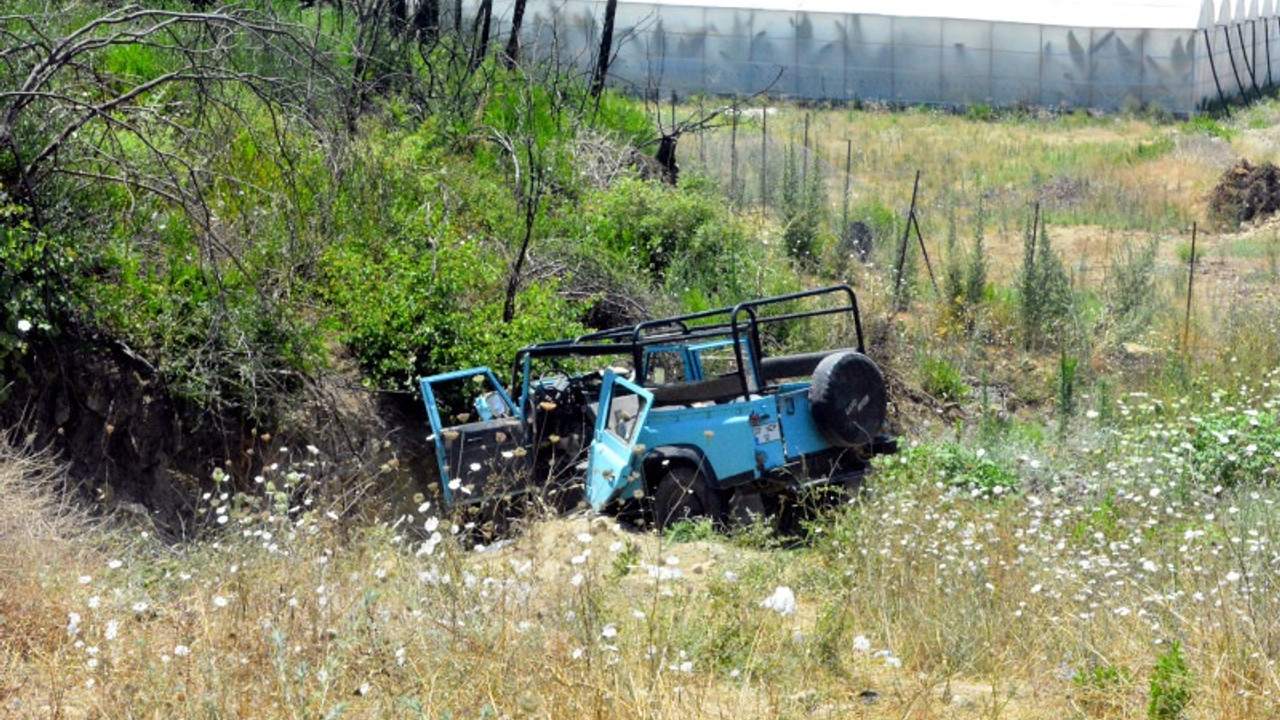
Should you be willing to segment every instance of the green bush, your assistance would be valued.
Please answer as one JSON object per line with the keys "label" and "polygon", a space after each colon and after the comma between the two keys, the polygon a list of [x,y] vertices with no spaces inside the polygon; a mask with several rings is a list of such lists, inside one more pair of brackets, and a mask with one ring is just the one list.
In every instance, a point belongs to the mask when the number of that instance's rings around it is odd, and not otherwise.
{"label": "green bush", "polygon": [[922,388],[925,392],[943,401],[959,401],[967,397],[969,390],[957,368],[946,358],[934,356],[927,356],[921,361]]}
{"label": "green bush", "polygon": [[1065,325],[1076,301],[1074,290],[1060,258],[1052,248],[1045,223],[1041,220],[1038,229],[1030,222],[1024,236],[1024,257],[1019,279],[1020,294],[1019,300],[1024,346],[1029,349],[1038,349],[1043,343],[1056,344],[1058,333]]}
{"label": "green bush", "polygon": [[1184,265],[1189,264],[1194,260],[1198,263],[1202,258],[1204,251],[1198,247],[1193,254],[1191,245],[1188,241],[1187,243],[1179,243],[1175,250],[1179,262]]}
{"label": "green bush", "polygon": [[103,251],[96,282],[85,291],[90,299],[84,314],[90,321],[131,346],[156,367],[171,394],[207,411],[238,413],[258,421],[269,421],[278,413],[281,401],[297,386],[301,377],[315,370],[321,362],[321,342],[308,322],[238,269],[220,268],[205,261],[193,235],[183,226],[181,217],[168,217],[161,242],[165,249],[160,258],[152,258],[130,243],[118,241]]}
{"label": "green bush", "polygon": [[1113,259],[1107,285],[1108,315],[1117,331],[1117,340],[1123,342],[1148,332],[1156,310],[1156,299],[1155,264],[1157,244],[1154,239],[1136,248],[1127,244],[1119,256]]}
{"label": "green bush", "polygon": [[1262,483],[1274,484],[1280,471],[1280,426],[1275,415],[1249,411],[1216,413],[1201,416],[1185,430],[1194,477],[1206,487]]}
{"label": "green bush", "polygon": [[813,269],[824,243],[823,233],[826,222],[826,200],[822,187],[820,174],[816,168],[806,173],[798,164],[798,154],[794,146],[789,146],[781,180],[779,211],[783,232],[783,246],[792,259],[806,269]]}
{"label": "green bush", "polygon": [[890,475],[896,475],[907,483],[922,482],[939,482],[946,486],[977,492],[987,495],[1001,495],[1020,486],[1018,477],[1001,462],[992,457],[982,449],[972,449],[956,443],[947,442],[931,445],[910,447],[903,451],[900,457],[884,465],[883,470]]}
{"label": "green bush", "polygon": [[1188,131],[1204,134],[1224,140],[1229,141],[1237,134],[1232,130],[1223,126],[1212,117],[1205,114],[1201,114],[1192,117],[1186,121],[1184,126]]}
{"label": "green bush", "polygon": [[73,305],[81,258],[68,244],[56,240],[32,226],[28,208],[11,202],[0,191],[0,368],[7,375],[18,354],[25,351],[30,337],[35,333],[57,332],[66,319]]}
{"label": "green bush", "polygon": [[628,177],[586,197],[576,216],[562,219],[560,232],[580,238],[587,246],[594,248],[614,269],[627,269],[644,277],[650,285],[687,299],[686,304],[725,305],[756,294],[759,271],[766,259],[763,247],[752,240],[748,226],[731,212],[715,189],[693,180],[681,188]]}
{"label": "green bush", "polygon": [[518,348],[531,342],[572,336],[579,331],[574,306],[557,296],[554,283],[532,283],[517,295],[517,312],[511,324],[501,322],[507,267],[503,259],[474,242],[459,240],[429,250],[406,242],[382,243],[372,247],[355,245],[333,249],[323,258],[323,296],[332,306],[338,337],[354,351],[370,380],[381,387],[411,389],[417,376],[484,364],[504,370]]}
{"label": "green bush", "polygon": [[1147,714],[1150,720],[1175,720],[1182,717],[1185,709],[1191,699],[1191,674],[1184,658],[1179,641],[1173,641],[1165,652],[1160,655],[1150,680],[1149,691],[1149,701]]}

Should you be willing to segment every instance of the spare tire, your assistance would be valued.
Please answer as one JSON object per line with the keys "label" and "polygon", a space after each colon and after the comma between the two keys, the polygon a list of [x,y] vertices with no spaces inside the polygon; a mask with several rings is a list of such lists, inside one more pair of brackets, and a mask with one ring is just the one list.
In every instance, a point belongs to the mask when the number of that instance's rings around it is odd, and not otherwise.
{"label": "spare tire", "polygon": [[884,377],[877,365],[867,356],[851,350],[833,352],[821,361],[814,372],[809,393],[812,414],[817,426],[827,440],[837,446],[854,447],[868,444],[882,432],[887,414],[887,393]]}

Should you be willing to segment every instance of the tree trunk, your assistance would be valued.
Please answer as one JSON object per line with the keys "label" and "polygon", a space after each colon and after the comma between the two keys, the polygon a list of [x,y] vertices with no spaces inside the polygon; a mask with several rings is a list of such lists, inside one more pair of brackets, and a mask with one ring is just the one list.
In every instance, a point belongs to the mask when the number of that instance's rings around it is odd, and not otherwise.
{"label": "tree trunk", "polygon": [[678,135],[664,135],[660,140],[658,149],[655,155],[655,159],[662,169],[663,180],[674,187],[677,183],[679,170],[676,158]]}
{"label": "tree trunk", "polygon": [[520,48],[520,33],[527,0],[515,0],[513,11],[511,28],[503,59],[504,65],[509,69],[517,65]]}
{"label": "tree trunk", "polygon": [[472,70],[478,67],[487,55],[492,23],[492,0],[481,0],[477,13],[473,34],[478,32],[479,38],[473,53],[470,66]]}
{"label": "tree trunk", "polygon": [[440,24],[441,0],[420,0],[413,16],[412,27],[415,34],[419,40],[431,40],[438,37]]}
{"label": "tree trunk", "polygon": [[598,98],[603,90],[611,59],[614,28],[617,6],[617,0],[607,0],[596,67],[591,87],[591,93],[593,97]]}

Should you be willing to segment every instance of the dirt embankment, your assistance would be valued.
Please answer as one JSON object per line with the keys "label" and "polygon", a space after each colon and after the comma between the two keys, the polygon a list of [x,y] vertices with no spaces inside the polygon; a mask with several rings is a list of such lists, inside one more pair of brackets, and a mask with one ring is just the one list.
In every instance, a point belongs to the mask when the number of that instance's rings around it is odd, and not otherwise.
{"label": "dirt embankment", "polygon": [[252,489],[254,477],[267,465],[297,462],[329,493],[342,493],[348,487],[372,488],[369,478],[377,477],[377,487],[416,490],[435,485],[425,441],[427,422],[419,401],[411,395],[371,393],[335,374],[310,381],[298,395],[297,403],[275,428],[258,427],[233,417],[214,417],[169,396],[154,368],[124,347],[106,338],[64,336],[33,341],[24,366],[11,375],[7,401],[0,403],[0,428],[11,428],[65,462],[75,491],[102,510],[128,513],[154,525],[158,533],[177,537],[186,531],[201,495],[211,489],[215,467],[228,473],[231,490]]}

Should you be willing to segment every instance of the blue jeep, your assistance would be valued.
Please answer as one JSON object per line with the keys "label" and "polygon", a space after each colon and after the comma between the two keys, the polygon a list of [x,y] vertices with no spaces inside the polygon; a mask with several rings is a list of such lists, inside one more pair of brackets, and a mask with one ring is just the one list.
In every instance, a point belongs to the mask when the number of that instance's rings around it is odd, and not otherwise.
{"label": "blue jeep", "polygon": [[[691,517],[739,518],[768,512],[780,499],[812,486],[856,488],[867,471],[871,455],[896,451],[896,442],[887,432],[887,385],[877,365],[866,356],[856,296],[847,285],[744,302],[737,306],[661,319],[522,349],[517,357],[511,387],[520,389],[513,398],[487,367],[422,378],[421,385],[431,423],[446,504],[455,505],[539,493],[566,507],[582,497],[597,510],[632,499],[647,499],[658,527]],[[850,324],[857,346],[797,354],[770,355],[771,340],[782,327],[801,323]],[[442,423],[441,405],[474,397],[457,425]]]}

